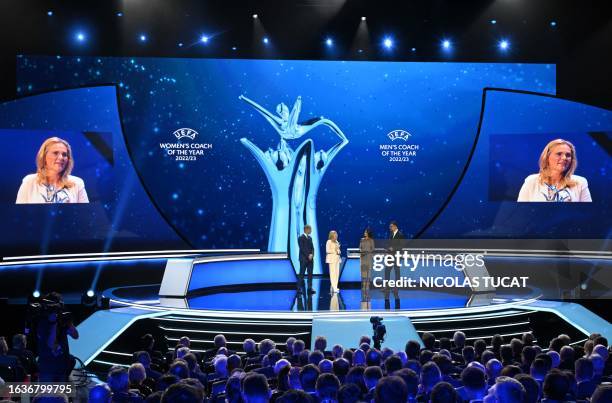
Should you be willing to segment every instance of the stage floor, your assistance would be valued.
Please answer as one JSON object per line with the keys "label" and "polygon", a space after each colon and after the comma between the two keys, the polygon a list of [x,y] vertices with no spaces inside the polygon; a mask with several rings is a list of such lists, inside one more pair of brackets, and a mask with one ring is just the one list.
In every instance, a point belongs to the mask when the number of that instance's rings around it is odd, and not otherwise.
{"label": "stage floor", "polygon": [[463,288],[436,290],[390,290],[376,289],[364,291],[359,288],[342,288],[338,294],[330,294],[330,280],[325,278],[315,278],[313,284],[316,294],[298,294],[295,288],[268,289],[264,286],[233,287],[186,298],[158,298],[159,285],[152,285],[114,288],[103,293],[110,298],[114,306],[147,306],[154,309],[173,309],[180,308],[199,311],[217,311],[312,312],[404,310],[408,311],[453,309],[470,307],[497,306],[511,303],[513,304],[537,300],[542,295],[538,290],[530,289],[507,290],[499,292],[473,294],[469,289]]}

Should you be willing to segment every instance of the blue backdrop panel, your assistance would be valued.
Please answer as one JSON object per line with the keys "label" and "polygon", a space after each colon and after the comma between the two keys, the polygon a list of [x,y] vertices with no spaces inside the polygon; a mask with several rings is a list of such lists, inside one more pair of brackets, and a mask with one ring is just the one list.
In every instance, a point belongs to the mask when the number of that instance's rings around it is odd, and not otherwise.
{"label": "blue backdrop panel", "polygon": [[[176,230],[198,248],[245,247],[267,249],[272,211],[271,191],[265,174],[240,139],[245,137],[263,150],[276,149],[280,136],[252,107],[237,98],[243,94],[274,113],[281,102],[290,109],[301,96],[300,123],[322,116],[331,120],[342,130],[349,142],[334,159],[321,182],[317,198],[307,202],[316,205],[322,249],[328,230],[338,230],[343,247],[356,246],[366,226],[372,227],[377,237],[386,238],[388,220],[399,220],[402,231],[409,237],[419,232],[442,206],[465,166],[478,128],[483,88],[490,86],[555,93],[555,66],[541,64],[353,62],[331,61],[246,60],[22,56],[18,58],[18,90],[22,93],[48,88],[107,82],[118,83],[127,144],[148,192]],[[178,142],[200,142],[212,144],[212,148],[195,161],[178,161],[160,148],[160,144],[177,141],[174,131],[186,127],[199,132],[194,140],[182,139]],[[328,127],[320,126],[298,140],[287,140],[294,149],[304,140],[313,139],[315,151],[328,150],[338,139]],[[392,161],[381,153],[381,148],[395,145],[419,146],[416,154],[404,161]],[[476,226],[455,223],[436,232],[445,236],[460,236]],[[409,138],[392,140],[387,134],[399,130],[410,134]],[[476,212],[477,205],[473,205],[464,212]]]}
{"label": "blue backdrop panel", "polygon": [[296,275],[291,262],[287,259],[265,259],[250,260],[246,259],[244,260],[223,260],[198,263],[194,263],[188,289],[189,292],[201,289],[231,285],[269,284],[280,283],[296,283]]}

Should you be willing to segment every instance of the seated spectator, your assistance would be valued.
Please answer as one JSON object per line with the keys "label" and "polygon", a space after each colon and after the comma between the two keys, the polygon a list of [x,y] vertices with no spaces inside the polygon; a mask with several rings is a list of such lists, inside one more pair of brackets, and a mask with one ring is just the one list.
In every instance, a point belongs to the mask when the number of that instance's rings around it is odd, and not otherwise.
{"label": "seated spectator", "polygon": [[214,337],[213,341],[214,345],[211,349],[206,350],[203,354],[203,361],[208,362],[214,358],[218,353],[220,348],[226,347],[226,339],[224,335],[220,334],[219,334]]}
{"label": "seated spectator", "polygon": [[265,403],[269,402],[271,394],[266,377],[260,374],[248,373],[242,381],[241,393],[244,403]]}
{"label": "seated spectator", "polygon": [[434,353],[432,351],[428,350],[422,350],[420,353],[420,357],[419,359],[421,364],[423,365],[431,361],[432,361]]}
{"label": "seated spectator", "polygon": [[531,365],[536,356],[536,351],[534,347],[532,346],[525,346],[522,351],[521,358],[521,363],[520,367],[524,373],[528,373],[530,371]]}
{"label": "seated spectator", "polygon": [[420,345],[417,341],[411,340],[406,343],[405,350],[408,360],[417,360],[419,359],[420,351]]}
{"label": "seated spectator", "polygon": [[[197,358],[193,352],[190,352],[183,357],[183,359],[187,364],[189,371],[189,377],[199,380],[202,384],[206,384],[208,380],[206,376],[201,370],[197,362]],[[240,362],[240,358],[236,355],[231,356],[238,359],[238,362]]]}
{"label": "seated spectator", "polygon": [[318,378],[320,374],[318,367],[312,364],[308,364],[301,369],[299,377],[302,388],[305,392],[313,396],[317,395],[316,394],[316,383]]}
{"label": "seated spectator", "polygon": [[474,342],[475,360],[480,361],[483,353],[486,351],[487,347],[487,343],[483,339],[479,339]]}
{"label": "seated spectator", "polygon": [[593,394],[591,398],[591,403],[607,403],[612,402],[612,384],[608,383],[599,385]]}
{"label": "seated spectator", "polygon": [[360,388],[356,385],[352,383],[347,383],[349,384],[344,384],[339,388],[337,396],[339,403],[357,403],[361,401],[361,392]]}
{"label": "seated spectator", "polygon": [[374,402],[378,403],[407,402],[408,398],[408,392],[407,387],[402,378],[395,376],[387,376],[379,381],[376,386],[374,392]]}
{"label": "seated spectator", "polygon": [[317,378],[316,387],[316,395],[321,403],[330,402],[335,402],[337,399],[337,394],[340,387],[340,383],[337,377],[330,373],[323,373]]}
{"label": "seated spectator", "polygon": [[292,337],[288,337],[285,343],[286,349],[285,353],[283,355],[284,359],[285,358],[293,356],[293,346],[296,340],[297,340],[295,337],[291,336]]}
{"label": "seated spectator", "polygon": [[546,353],[551,359],[551,363],[552,362],[551,368],[558,368],[560,364],[560,356],[558,352],[551,350]]}
{"label": "seated spectator", "polygon": [[179,378],[175,375],[171,374],[164,374],[158,378],[156,386],[157,391],[161,391],[161,392],[165,391],[168,387],[175,383],[179,382]]}
{"label": "seated spectator", "polygon": [[370,337],[366,335],[362,335],[359,340],[359,343],[360,349],[363,344],[367,344],[368,346],[368,350],[371,343],[371,339]]}
{"label": "seated spectator", "polygon": [[462,356],[465,364],[469,364],[471,362],[475,360],[475,351],[473,347],[471,346],[465,346],[462,350]]}
{"label": "seated spectator", "polygon": [[289,375],[291,370],[291,366],[289,362],[285,359],[281,359],[276,363],[275,367],[276,381],[277,379],[276,388],[272,394],[272,400],[280,396],[290,389],[291,389],[291,384]]}
{"label": "seated spectator", "polygon": [[[308,364],[309,363],[310,351],[307,349],[305,349],[299,354],[298,359],[298,366],[302,367]],[[295,350],[295,345],[294,348]]]}
{"label": "seated spectator", "polygon": [[254,340],[250,338],[246,338],[243,343],[243,350],[245,353],[242,358],[244,367],[248,365],[256,363],[260,363],[261,359],[260,354],[256,350],[256,344]]}
{"label": "seated spectator", "polygon": [[177,402],[186,403],[198,403],[202,402],[202,397],[198,390],[194,387],[185,383],[180,382],[169,386],[163,394],[161,399],[161,403],[173,403]]}
{"label": "seated spectator", "polygon": [[171,365],[169,369],[168,373],[171,374],[175,375],[178,379],[185,379],[189,377],[190,373],[189,368],[185,360],[180,359],[176,359]]}
{"label": "seated spectator", "polygon": [[[441,381],[447,382],[456,387],[460,386],[459,380],[452,377],[452,374],[457,374],[460,372],[457,368],[452,365],[452,361],[448,356],[438,353],[434,354],[433,361],[439,368],[442,376]],[[475,363],[474,361],[470,364]],[[483,370],[484,373],[484,367]]]}
{"label": "seated spectator", "polygon": [[463,348],[465,347],[466,336],[465,333],[464,333],[460,331],[456,331],[453,336],[453,342],[454,346],[451,350],[451,352],[456,354],[458,355],[462,355]]}
{"label": "seated spectator", "polygon": [[175,358],[182,359],[185,355],[190,353],[191,352],[189,348],[189,347],[182,346],[176,349],[176,351]]}
{"label": "seated spectator", "polygon": [[514,353],[512,347],[509,345],[502,345],[500,351],[502,365],[506,366],[511,365],[519,365],[514,359]]}
{"label": "seated spectator", "polygon": [[352,363],[353,361],[353,356],[354,354],[352,350],[348,349],[345,349],[343,353],[342,358],[346,359],[349,363]]}
{"label": "seated spectator", "polygon": [[150,334],[146,334],[141,337],[140,341],[142,346],[141,350],[146,351],[149,355],[151,363],[159,367],[163,367],[166,361],[163,354],[159,351],[155,349],[155,341],[154,337]]}
{"label": "seated spectator", "polygon": [[112,402],[124,402],[131,401],[129,402],[142,401],[143,397],[138,393],[129,390],[129,386],[128,371],[122,367],[114,367],[110,372],[108,376],[107,383],[112,392]]}
{"label": "seated spectator", "polygon": [[487,382],[488,386],[493,386],[497,377],[501,375],[501,370],[502,372],[503,367],[500,361],[496,359],[492,359],[487,362],[486,367]]}
{"label": "seated spectator", "polygon": [[324,359],[319,362],[318,366],[321,373],[332,373],[333,371],[333,362],[328,359]]}
{"label": "seated spectator", "polygon": [[519,374],[514,377],[522,384],[525,390],[525,396],[524,403],[536,403],[539,401],[541,392],[539,383],[532,377],[527,374]]}
{"label": "seated spectator", "polygon": [[504,376],[508,377],[513,378],[517,375],[522,373],[522,372],[519,366],[513,365],[504,366],[500,373],[500,376]]}
{"label": "seated spectator", "polygon": [[236,354],[233,354],[228,357],[227,362],[228,374],[232,375],[231,374],[234,370],[238,369],[242,369],[242,362],[240,356]]}
{"label": "seated spectator", "polygon": [[317,365],[318,366],[320,362],[324,359],[324,355],[321,351],[315,350],[310,353],[308,361],[309,364]]}
{"label": "seated spectator", "polygon": [[407,402],[412,403],[416,402],[418,391],[419,381],[419,377],[416,372],[407,368],[405,368],[395,372],[394,375],[399,376],[404,382],[407,388],[407,395],[408,393]]}
{"label": "seated spectator", "polygon": [[605,363],[603,358],[599,354],[592,353],[589,358],[593,365],[593,381],[597,384],[602,383],[603,372],[605,367]]}
{"label": "seated spectator", "polygon": [[263,339],[259,344],[259,351],[262,356],[266,356],[270,351],[276,348],[276,345],[272,340],[268,339]]}
{"label": "seated spectator", "polygon": [[363,376],[365,387],[367,392],[366,393],[364,400],[369,401],[374,398],[374,391],[378,382],[383,376],[381,368],[377,366],[370,366],[365,369]]}
{"label": "seated spectator", "polygon": [[350,384],[350,383],[354,384],[360,388],[362,396],[363,394],[364,396],[367,391],[365,384],[364,377],[365,367],[361,366],[353,367],[349,370],[344,384]]}
{"label": "seated spectator", "polygon": [[111,403],[112,392],[110,388],[107,384],[100,384],[95,386],[89,390],[89,403]]}
{"label": "seated spectator", "polygon": [[533,333],[529,332],[525,332],[527,333],[523,333],[521,340],[522,340],[523,346],[532,346],[535,340]]}
{"label": "seated spectator", "polygon": [[145,397],[152,393],[152,389],[143,383],[146,378],[146,371],[143,365],[139,363],[133,363],[128,370],[129,389],[137,390],[141,395]]}
{"label": "seated spectator", "polygon": [[333,363],[333,373],[337,376],[341,383],[344,383],[345,380],[350,368],[350,364],[349,361],[344,358],[337,358]]}
{"label": "seated spectator", "polygon": [[151,368],[151,358],[148,352],[143,350],[138,352],[134,354],[135,361],[143,365],[147,374],[147,378],[151,378],[152,380],[157,381],[161,377],[161,373]]}
{"label": "seated spectator", "polygon": [[[198,394],[198,398],[202,400],[203,402],[206,397],[205,388],[204,386],[199,380],[191,378],[187,378],[185,379],[179,380],[178,384],[185,384],[195,388]],[[223,393],[225,390],[225,385],[223,385]],[[214,390],[212,396],[215,397]]]}
{"label": "seated spectator", "polygon": [[549,345],[549,350],[551,351],[560,352],[560,350],[565,344],[565,342],[561,339],[557,337],[557,338],[552,339]]}
{"label": "seated spectator", "polygon": [[431,392],[429,403],[450,403],[457,402],[458,396],[456,391],[450,383],[446,382],[440,382],[435,385]]}
{"label": "seated spectator", "polygon": [[32,380],[36,380],[39,371],[35,356],[33,352],[27,349],[27,337],[23,334],[15,334],[12,339],[12,348],[8,350],[7,355],[11,356],[15,356],[19,359],[21,366],[24,370],[25,374],[28,374],[32,376]]}
{"label": "seated spectator", "polygon": [[364,351],[360,349],[359,349],[354,352],[353,357],[353,366],[365,366],[366,360],[366,356]]}
{"label": "seated spectator", "polygon": [[432,362],[427,362],[421,369],[420,381],[419,392],[419,397],[417,398],[419,401],[423,400],[428,401],[431,391],[436,384],[441,381],[441,373],[437,365]]}
{"label": "seated spectator", "polygon": [[542,384],[547,373],[549,368],[548,369],[547,363],[543,360],[538,358],[533,361],[530,370],[530,374],[538,383]]}
{"label": "seated spectator", "polygon": [[515,379],[503,376],[497,378],[495,385],[489,388],[487,396],[483,399],[483,403],[512,403],[523,402],[526,394],[525,390],[521,383]]}
{"label": "seated spectator", "polygon": [[8,351],[9,351],[7,343],[4,337],[0,337],[0,367],[8,368],[12,369],[13,379],[8,378],[4,380],[7,382],[22,382],[25,377],[25,372],[18,357],[13,355],[8,355]]}
{"label": "seated spectator", "polygon": [[430,333],[426,332],[421,336],[421,338],[424,346],[424,350],[436,351],[435,348],[435,342],[436,340],[434,335]]}
{"label": "seated spectator", "polygon": [[293,364],[291,365],[295,365],[299,363],[299,356],[305,349],[305,344],[303,340],[298,339],[294,342],[293,347],[293,352],[292,356],[287,359]]}
{"label": "seated spectator", "polygon": [[485,377],[485,372],[474,366],[464,368],[461,374],[461,379],[462,387],[457,388],[457,392],[461,399],[469,401],[474,400],[482,400],[487,393],[488,387]]}
{"label": "seated spectator", "polygon": [[575,357],[575,350],[570,346],[566,346],[561,347],[560,356],[560,360],[559,369],[566,370],[570,370],[570,371],[574,369]]}
{"label": "seated spectator", "polygon": [[212,364],[215,372],[208,374],[208,381],[218,380],[225,379],[229,377],[227,362],[228,358],[223,355],[217,355],[213,360]]}
{"label": "seated spectator", "polygon": [[334,360],[339,358],[343,357],[344,349],[342,345],[337,344],[332,347],[332,356]]}
{"label": "seated spectator", "polygon": [[388,358],[394,354],[394,350],[388,347],[385,347],[380,351],[381,355],[381,362],[383,362]]}
{"label": "seated spectator", "polygon": [[406,368],[412,369],[420,378],[421,368],[422,367],[419,361],[415,360],[408,360],[406,364]]}
{"label": "seated spectator", "polygon": [[318,336],[315,338],[314,345],[314,349],[315,351],[319,351],[325,355],[323,356],[331,356],[331,352],[326,350],[327,348],[327,341],[326,337],[322,336]]}
{"label": "seated spectator", "polygon": [[546,402],[550,403],[555,402],[564,402],[570,389],[570,386],[568,378],[565,374],[557,369],[552,369],[546,376],[543,385],[543,397],[542,402]]}
{"label": "seated spectator", "polygon": [[482,355],[480,361],[486,368],[486,363],[492,359],[496,359],[496,358],[495,354],[491,351],[490,350],[486,350]]}
{"label": "seated spectator", "polygon": [[242,403],[241,392],[241,382],[246,374],[243,372],[239,372],[230,376],[227,381],[225,388],[226,398],[226,403]]}
{"label": "seated spectator", "polygon": [[381,354],[378,350],[372,349],[370,349],[366,354],[366,366],[381,366],[382,358]]}
{"label": "seated spectator", "polygon": [[403,367],[401,359],[397,356],[393,355],[389,357],[384,361],[384,368],[385,372],[387,375],[391,375],[396,371],[400,370]]}

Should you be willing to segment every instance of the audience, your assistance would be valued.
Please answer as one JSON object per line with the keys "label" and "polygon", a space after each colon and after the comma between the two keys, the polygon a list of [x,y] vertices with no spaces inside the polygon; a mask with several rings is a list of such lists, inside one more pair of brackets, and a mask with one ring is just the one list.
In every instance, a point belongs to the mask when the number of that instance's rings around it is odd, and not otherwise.
{"label": "audience", "polygon": [[[362,336],[354,346],[335,345],[327,352],[327,339],[321,335],[315,338],[312,351],[307,350],[304,341],[289,336],[282,352],[271,339],[260,340],[259,345],[252,339],[243,340],[241,352],[229,351],[224,335],[215,335],[212,348],[199,355],[199,342],[182,336],[167,356],[155,349],[155,339],[149,333],[141,338],[141,350],[134,353],[129,368],[115,366],[110,369],[104,383],[89,389],[89,401],[94,403],[123,402],[160,402],[261,403],[268,402],[291,403],[304,402],[341,403],[374,402],[393,403],[442,402],[525,403],[588,402],[595,403],[612,402],[611,365],[607,339],[598,334],[593,335],[580,347],[565,334],[551,340],[548,349],[541,349],[532,333],[508,340],[497,334],[490,339],[490,348],[484,339],[467,338],[463,332],[457,330],[451,338],[436,339],[435,334],[424,332],[421,340],[409,340],[402,351],[395,351],[388,347],[378,350],[371,347],[370,337]],[[5,338],[0,337],[0,366],[20,369],[20,379],[7,379],[7,370],[2,372],[3,381],[23,381],[27,375],[34,381],[37,371],[35,355],[27,349],[26,336],[18,334],[12,337],[12,347],[9,351]]]}

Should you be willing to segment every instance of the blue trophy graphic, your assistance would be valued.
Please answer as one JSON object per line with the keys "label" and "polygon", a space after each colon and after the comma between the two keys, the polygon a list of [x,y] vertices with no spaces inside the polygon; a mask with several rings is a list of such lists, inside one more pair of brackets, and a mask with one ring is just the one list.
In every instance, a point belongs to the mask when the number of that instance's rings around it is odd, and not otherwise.
{"label": "blue trophy graphic", "polygon": [[[270,149],[264,152],[245,137],[240,140],[252,154],[263,170],[268,180],[272,193],[273,207],[268,246],[268,252],[289,252],[291,260],[295,268],[299,268],[299,253],[297,240],[306,224],[310,224],[312,228],[311,236],[316,249],[319,242],[317,227],[316,208],[317,193],[322,179],[330,163],[340,150],[348,143],[348,139],[334,122],[324,117],[314,118],[304,122],[298,123],[301,106],[301,99],[299,95],[291,111],[284,103],[277,105],[276,115],[254,101],[240,94],[239,99],[246,102],[262,115],[279,134],[280,140],[276,150]],[[318,126],[327,126],[337,135],[339,141],[328,150],[315,151],[313,139],[308,139],[302,142],[294,151],[287,141],[298,139]],[[321,263],[318,254],[315,254],[313,273],[322,274]]]}

